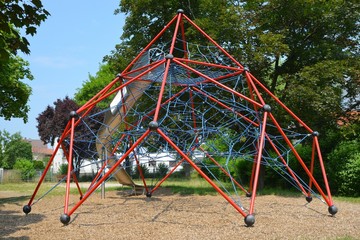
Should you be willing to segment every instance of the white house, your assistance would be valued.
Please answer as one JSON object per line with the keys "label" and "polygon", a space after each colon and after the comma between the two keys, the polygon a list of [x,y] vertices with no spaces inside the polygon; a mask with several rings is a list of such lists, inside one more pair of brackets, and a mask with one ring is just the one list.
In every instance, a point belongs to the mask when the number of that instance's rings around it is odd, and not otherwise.
{"label": "white house", "polygon": [[58,173],[61,165],[63,164],[67,164],[67,161],[64,155],[63,149],[59,148],[54,157],[52,165],[52,169],[53,173]]}
{"label": "white house", "polygon": [[[139,162],[141,165],[145,165],[148,169],[150,172],[154,172],[158,169],[160,164],[165,164],[169,169],[169,171],[173,170],[173,169],[180,160],[179,158],[177,159],[178,154],[174,152],[163,151],[163,152],[148,153],[145,149],[141,148],[138,152],[137,150],[136,158]],[[204,157],[204,153],[200,151],[196,150],[195,150],[190,158],[199,160],[202,160]],[[136,163],[135,156],[136,155],[133,154],[129,155],[131,164],[132,167],[136,167]],[[183,165],[179,165],[175,170],[175,172],[179,171],[183,169]],[[122,155],[117,155],[118,160],[121,156]]]}

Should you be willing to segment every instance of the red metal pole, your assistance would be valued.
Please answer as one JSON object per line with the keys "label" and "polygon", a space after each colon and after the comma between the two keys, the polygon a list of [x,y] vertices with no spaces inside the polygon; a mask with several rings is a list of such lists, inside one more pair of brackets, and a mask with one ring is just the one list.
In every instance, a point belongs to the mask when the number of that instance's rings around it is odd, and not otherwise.
{"label": "red metal pole", "polygon": [[[168,58],[167,60],[164,74],[160,91],[157,104],[154,115],[154,117],[153,121],[155,122],[157,121],[161,105],[161,103],[163,95],[165,88],[167,78],[169,71],[170,66],[172,59]],[[180,12],[177,16],[177,21],[175,27],[174,33],[172,38],[172,42],[170,47],[169,54],[170,56],[173,53],[177,35],[182,14]]]}
{"label": "red metal pole", "polygon": [[[310,172],[312,176],[313,174],[314,168],[315,156],[316,146],[315,141],[313,138],[312,151],[311,159]],[[312,182],[310,177],[309,179],[309,187],[308,196],[310,196],[310,191],[312,188]]]}
{"label": "red metal pole", "polygon": [[[44,180],[46,175],[50,168],[56,154],[60,147],[60,140],[57,144],[55,149],[48,163],[47,164],[45,169],[41,176],[35,189],[28,203],[28,206],[31,206],[32,203],[43,181]],[[69,126],[69,121],[68,123],[65,129]],[[65,138],[64,137],[63,135],[61,139]]]}
{"label": "red metal pole", "polygon": [[128,150],[109,170],[97,183],[95,183],[93,187],[87,191],[83,197],[68,213],[69,216],[89,197],[100,185],[104,180],[112,174],[112,173],[124,160],[144,139],[150,132],[150,130],[147,130]]}
{"label": "red metal pole", "polygon": [[72,164],[73,146],[74,135],[75,121],[75,116],[72,116],[71,119],[71,125],[70,142],[68,158],[68,170],[67,175],[66,190],[65,203],[64,210],[64,214],[67,214],[68,212],[69,199],[70,195],[69,196],[70,190],[70,184],[71,178]]}
{"label": "red metal pole", "polygon": [[179,166],[186,160],[184,158],[180,160],[173,168],[164,178],[160,180],[158,184],[151,190],[151,194],[152,193],[159,188],[162,183],[170,176],[172,175],[172,174],[177,168]]}
{"label": "red metal pole", "polygon": [[249,186],[249,191],[247,192],[251,192],[253,189],[253,184],[255,175],[256,165],[256,161],[257,157],[258,156],[254,157],[254,162],[253,162],[251,174]]}
{"label": "red metal pole", "polygon": [[231,179],[235,184],[236,185],[245,193],[248,194],[248,191],[232,177],[218,162],[211,156],[200,146],[199,149],[201,149],[205,154],[216,166],[220,168],[221,171]]}
{"label": "red metal pole", "polygon": [[[247,73],[247,71],[245,71],[245,77],[247,84],[249,92],[250,98],[253,100],[255,100],[253,91],[253,85],[252,80]],[[253,190],[253,183],[255,175],[256,165],[256,160],[257,156],[255,156],[252,168],[250,181],[249,186],[249,192]],[[258,113],[259,107],[259,106],[253,104],[254,110],[256,110]]]}
{"label": "red metal pole", "polygon": [[165,89],[166,81],[168,74],[171,61],[171,59],[167,59],[166,66],[163,79],[162,82],[161,88],[159,93],[158,100],[155,110],[153,121],[156,122],[158,118],[159,112],[161,107],[161,103]]}
{"label": "red metal pole", "polygon": [[333,204],[332,198],[329,185],[327,178],[325,169],[319,144],[317,136],[313,136],[314,138],[315,143],[317,151],[317,153],[321,169],[325,186],[329,200],[328,203],[329,206],[332,206]]}
{"label": "red metal pole", "polygon": [[244,217],[248,215],[228,196],[211,180],[200,168],[196,166],[196,164],[191,161],[185,153],[183,153],[171,139],[167,137],[165,133],[163,133],[158,127],[157,131],[173,148],[175,150],[201,175],[219,194],[223,196],[225,200],[226,200],[241,214],[242,214]]}
{"label": "red metal pole", "polygon": [[152,40],[133,60],[126,68],[122,73],[122,74],[128,71],[132,66],[142,55],[145,52],[153,45],[155,41],[157,41],[160,37],[173,23],[178,17],[177,14],[176,17],[175,15],[171,21],[159,32],[157,36],[155,36]]}
{"label": "red metal pole", "polygon": [[190,19],[185,15],[182,16],[192,25],[203,35],[211,42],[217,47],[219,48],[221,52],[222,52],[237,65],[241,68],[243,69],[243,66],[234,58],[225,50],[215,41],[199,27]]}
{"label": "red metal pole", "polygon": [[183,43],[183,46],[184,56],[183,56],[186,60],[188,57],[188,55],[185,35],[184,22],[182,21],[182,17],[181,20],[180,26],[182,39]]}
{"label": "red metal pole", "polygon": [[[165,60],[161,59],[157,61],[155,61],[153,62],[137,68],[135,69],[122,74],[121,77],[125,79],[131,79],[138,74],[142,73],[144,69],[145,72],[148,68],[155,66],[154,65],[158,66],[158,63],[163,61]],[[140,79],[144,81],[146,80],[149,81],[151,80],[144,79]]]}
{"label": "red metal pole", "polygon": [[[72,174],[73,180],[75,183],[77,187],[78,191],[80,195],[81,198],[83,194],[82,193],[81,189],[79,185],[79,183],[75,173],[73,172]],[[64,146],[62,142],[61,146],[67,159],[69,159],[68,154],[66,151],[65,147]],[[72,172],[74,170],[73,165],[71,171]]]}
{"label": "red metal pole", "polygon": [[[242,70],[238,70],[240,71],[224,74],[226,75],[221,75],[217,77],[213,78],[212,77],[212,81],[206,80],[199,82],[194,83],[194,85],[198,85],[207,83],[217,81],[215,82],[220,82],[221,80],[237,76],[242,74],[243,71]],[[177,83],[177,85],[182,86],[188,86],[190,85],[185,83],[183,84]],[[190,72],[188,69],[187,74],[189,78],[190,76]],[[179,58],[174,58],[177,60],[179,60]],[[237,93],[239,94],[238,91]]]}
{"label": "red metal pole", "polygon": [[82,106],[77,110],[77,112],[78,114],[84,110],[82,109],[88,108],[90,104],[93,105],[93,101],[98,98],[110,89],[111,89],[111,88],[119,79],[119,77],[117,77],[113,80],[105,87],[89,100]]}
{"label": "red metal pole", "polygon": [[243,119],[250,123],[256,127],[260,126],[258,125],[260,124],[256,123],[250,119],[240,113],[229,107],[225,104],[221,102],[215,98],[207,94],[199,89],[195,87],[192,87],[195,91],[207,97],[212,101],[218,104],[224,108],[231,111]]}
{"label": "red metal pole", "polygon": [[309,127],[298,117],[287,107],[270,91],[259,81],[253,76],[249,73],[251,76],[253,81],[254,81],[267,93],[283,108],[295,119],[306,129],[311,133],[314,131]]}
{"label": "red metal pole", "polygon": [[265,111],[264,113],[263,120],[261,128],[261,131],[259,145],[258,153],[256,163],[255,175],[254,179],[252,192],[250,205],[249,214],[253,214],[254,208],[255,199],[256,195],[257,187],[259,175],[261,162],[262,156],[262,151],[264,147],[264,143],[266,124],[267,120],[268,112]]}
{"label": "red metal pole", "polygon": [[288,165],[285,160],[281,155],[281,154],[273,142],[268,135],[269,134],[266,134],[266,138],[267,138],[270,144],[276,153],[279,157],[289,173],[292,176],[299,187],[304,194],[306,197],[307,195],[307,194],[305,190],[294,173],[290,167]]}
{"label": "red metal pole", "polygon": [[[252,87],[253,91],[255,91],[257,97],[260,101],[264,106],[265,102],[262,97],[255,85],[253,81],[252,80],[250,73],[247,71],[245,71],[246,79],[247,77],[248,81]],[[252,98],[253,100],[253,97]]]}
{"label": "red metal pole", "polygon": [[213,67],[221,69],[225,69],[235,71],[236,74],[239,75],[243,73],[244,71],[243,69],[236,67],[234,67],[222,65],[212,63],[196,61],[197,60],[193,60],[182,58],[175,58],[179,61],[187,63],[191,63],[193,64],[206,66]]}
{"label": "red metal pole", "polygon": [[332,204],[328,199],[319,185],[309,170],[306,165],[301,158],[294,147],[291,142],[286,135],[274,117],[270,114],[272,121],[275,125],[278,130],[283,137],[285,141],[292,151],[294,155],[306,173],[311,180],[312,181],[319,192],[321,196],[322,196],[329,206],[333,205]]}
{"label": "red metal pole", "polygon": [[[99,102],[113,94],[117,92],[121,89],[125,87],[135,81],[139,79],[143,76],[156,68],[165,62],[165,60],[161,60],[145,71],[141,73],[135,77],[128,81],[127,81],[120,86],[111,91],[104,95],[100,98],[96,100],[87,106],[87,107],[95,105]],[[79,111],[84,109],[82,108],[81,108],[76,112],[81,112]]]}
{"label": "red metal pole", "polygon": [[173,61],[177,63],[187,69],[195,73],[204,78],[228,91],[241,98],[259,107],[260,107],[264,106],[262,104],[257,102],[234,90],[219,82],[198,71],[177,60],[178,59],[173,59]]}
{"label": "red metal pole", "polygon": [[139,161],[134,151],[134,156],[137,166],[139,173],[143,183],[144,187],[147,193],[148,191],[149,193],[149,190],[146,183],[145,178],[145,177],[141,168],[141,166]]}

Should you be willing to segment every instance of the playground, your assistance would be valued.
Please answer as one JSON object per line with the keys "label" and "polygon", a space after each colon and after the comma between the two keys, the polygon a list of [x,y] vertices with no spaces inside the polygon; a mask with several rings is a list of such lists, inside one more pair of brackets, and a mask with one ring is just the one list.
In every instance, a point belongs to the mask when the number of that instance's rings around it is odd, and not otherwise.
{"label": "playground", "polygon": [[[50,239],[59,238],[81,239],[108,238],[134,239],[145,238],[166,239],[170,238],[181,239],[237,239],[241,236],[250,239],[320,239],[359,238],[359,205],[341,202],[335,204],[332,198],[319,141],[319,133],[304,122],[245,67],[201,29],[179,9],[177,14],[151,42],[135,57],[131,63],[106,86],[81,107],[69,112],[69,119],[49,161],[33,192],[23,196],[5,196],[3,218],[5,235],[11,237]],[[161,185],[181,168],[192,169],[218,195],[180,195]],[[258,184],[261,178],[261,165],[271,169],[290,186],[299,190],[299,194],[291,196],[258,195]],[[47,173],[59,148],[63,150],[68,163],[66,176],[48,191],[40,193]],[[100,167],[88,186],[81,186],[76,173],[85,166],[85,160]],[[129,190],[119,189],[105,193],[104,184],[112,177],[123,186],[127,186]],[[185,34],[189,26],[198,33],[196,38]],[[58,187],[63,190],[61,196],[48,194]],[[105,109],[96,109],[100,102],[105,102],[109,107]],[[144,166],[151,168],[153,179],[149,179]],[[165,158],[171,168],[163,172]],[[303,146],[308,146],[310,151],[301,151]],[[21,205],[24,213],[18,213]],[[191,172],[185,170],[183,177]],[[245,182],[246,170],[249,177]]]}
{"label": "playground", "polygon": [[303,197],[289,197],[270,195],[258,195],[255,214],[257,218],[257,224],[253,227],[246,227],[242,218],[220,195],[185,195],[173,194],[169,188],[161,188],[150,199],[143,195],[133,196],[126,195],[126,191],[106,191],[106,199],[101,199],[100,191],[96,193],[74,213],[71,224],[65,225],[59,222],[59,211],[61,211],[64,200],[63,196],[50,196],[36,205],[37,211],[31,214],[25,215],[18,209],[27,201],[28,197],[14,192],[0,191],[0,233],[1,239],[141,239],[237,239],[241,238],[246,239],[360,239],[360,204],[341,201],[336,199],[337,204],[342,212],[333,217],[326,211],[322,211],[325,205],[319,201],[313,201],[307,205]]}

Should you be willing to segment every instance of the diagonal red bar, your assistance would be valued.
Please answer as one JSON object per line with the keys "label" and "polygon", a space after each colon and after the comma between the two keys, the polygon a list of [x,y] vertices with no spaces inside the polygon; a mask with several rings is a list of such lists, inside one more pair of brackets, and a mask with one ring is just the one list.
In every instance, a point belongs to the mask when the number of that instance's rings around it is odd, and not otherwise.
{"label": "diagonal red bar", "polygon": [[218,187],[193,161],[192,162],[189,158],[185,153],[181,151],[177,145],[169,138],[166,136],[167,135],[160,130],[162,129],[157,129],[157,131],[181,156],[183,158],[203,177],[219,194],[223,196],[225,200],[226,200],[241,214],[245,217],[247,215],[235,202]]}

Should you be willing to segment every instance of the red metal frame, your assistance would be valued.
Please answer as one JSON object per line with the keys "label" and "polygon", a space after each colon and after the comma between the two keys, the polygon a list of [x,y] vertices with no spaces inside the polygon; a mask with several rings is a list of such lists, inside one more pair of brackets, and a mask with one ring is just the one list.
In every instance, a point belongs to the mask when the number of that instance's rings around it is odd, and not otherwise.
{"label": "red metal frame", "polygon": [[173,149],[177,151],[181,157],[185,159],[204,179],[221,195],[241,214],[245,217],[246,215],[247,217],[247,213],[242,210],[233,200],[216,185],[200,168],[191,160],[189,158],[186,154],[182,152],[180,148],[173,142],[172,142],[170,138],[168,138],[166,134],[161,131],[161,129],[157,129],[157,131],[173,148]]}
{"label": "red metal frame", "polygon": [[[245,218],[245,223],[250,226],[254,223],[254,219],[248,217],[254,214],[256,196],[260,171],[263,155],[263,148],[268,147],[273,149],[305,196],[310,196],[310,191],[313,185],[323,198],[329,207],[333,206],[333,203],[317,136],[313,134],[313,130],[308,126],[297,116],[234,58],[181,11],[160,31],[160,32],[133,60],[120,75],[115,78],[102,90],[76,111],[80,118],[86,117],[96,104],[113,95],[135,81],[149,81],[149,80],[141,78],[164,63],[165,68],[157,98],[156,106],[145,115],[142,120],[150,118],[154,122],[158,122],[161,107],[172,101],[188,89],[191,99],[194,92],[204,95],[219,107],[232,112],[251,125],[260,129],[260,134],[257,139],[256,154],[254,158],[254,162],[248,191],[240,184],[211,156],[207,154],[208,158],[224,172],[246,195],[251,196],[248,213],[222,190],[191,160],[188,153],[183,152],[161,128],[161,126],[155,129],[147,129],[135,142],[131,142],[127,150],[105,174],[99,174],[104,170],[105,164],[91,183],[86,193],[82,193],[75,175],[73,178],[80,194],[80,199],[70,210],[69,207],[71,174],[73,169],[72,163],[75,128],[82,120],[72,116],[61,136],[53,154],[44,171],[29,201],[27,206],[31,206],[38,191],[52,163],[57,152],[66,139],[70,139],[69,149],[65,153],[69,164],[66,182],[64,213],[69,218],[82,204],[116,169],[129,155],[133,152],[137,167],[141,167],[135,150],[152,132],[162,137],[182,158],[172,170],[152,189],[148,188],[144,175],[140,172],[144,187],[147,193],[151,194],[185,161],[194,169],[231,205]],[[185,87],[167,99],[163,99],[168,76],[171,64],[175,64],[185,69],[189,75],[194,74],[204,78],[203,84],[210,83],[236,96],[243,101],[247,101],[259,115],[255,121],[234,110],[220,99],[214,98],[197,87],[198,83],[188,88],[184,83]],[[292,143],[288,138],[280,125],[270,111],[265,109],[266,102],[261,94],[267,94],[296,121],[304,127],[306,131],[313,135],[313,150],[311,158],[310,169],[306,165]],[[227,57],[233,62],[234,66],[225,66],[220,64],[188,59],[187,49],[184,25],[184,21],[186,21]],[[277,130],[306,173],[309,178],[309,191],[305,190],[299,180],[284,159],[274,143],[266,132],[266,126],[270,120]],[[163,59],[135,69],[131,69],[135,63],[175,24],[168,56]],[[222,79],[240,75],[246,78],[249,97],[221,83]],[[210,68],[227,70],[229,72],[217,78],[212,78],[190,66],[205,66]],[[318,159],[326,191],[324,192],[313,175],[316,157]],[[172,56],[177,38],[180,32],[183,43],[184,57],[180,58]],[[115,151],[126,137],[124,133],[117,142],[110,155],[114,157]],[[192,114],[193,126],[196,130],[196,118],[194,101],[191,105],[193,110]],[[206,154],[202,146],[194,146],[191,151],[198,149]],[[126,122],[126,130],[132,130],[131,126]],[[128,109],[123,105],[125,114]]]}

